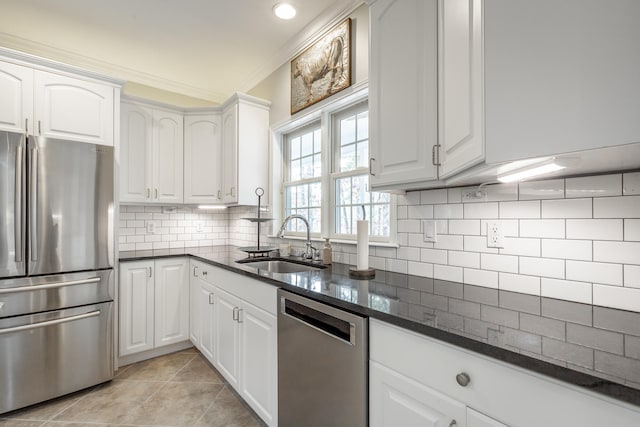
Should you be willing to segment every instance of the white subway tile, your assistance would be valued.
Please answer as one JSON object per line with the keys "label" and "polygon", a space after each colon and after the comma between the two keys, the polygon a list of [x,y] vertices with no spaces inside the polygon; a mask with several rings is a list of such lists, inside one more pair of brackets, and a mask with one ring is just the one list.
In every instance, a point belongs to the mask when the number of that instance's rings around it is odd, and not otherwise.
{"label": "white subway tile", "polygon": [[407,242],[407,246],[413,247],[426,248],[433,248],[434,244],[430,242],[424,242],[424,238],[422,233],[408,233],[407,236],[408,241]]}
{"label": "white subway tile", "polygon": [[184,248],[185,246],[185,245],[184,241],[172,241],[174,242],[169,242],[170,244],[170,248]]}
{"label": "white subway tile", "polygon": [[447,203],[461,203],[462,199],[462,194],[463,188],[459,187],[457,188],[451,188],[447,189]]}
{"label": "white subway tile", "polygon": [[619,286],[623,286],[623,269],[621,264],[576,261],[566,260],[566,279],[571,280],[612,285]]}
{"label": "white subway tile", "polygon": [[421,221],[416,219],[410,219],[406,220],[397,220],[397,232],[417,233],[421,233]]}
{"label": "white subway tile", "polygon": [[546,200],[542,201],[542,218],[592,218],[593,210],[591,198],[580,198],[577,199]]}
{"label": "white subway tile", "polygon": [[595,241],[593,243],[593,254],[594,261],[610,262],[614,263],[631,264],[640,265],[640,242],[617,242]]}
{"label": "white subway tile", "polygon": [[410,235],[407,233],[397,233],[396,238],[397,238],[397,242],[401,247],[406,246],[410,246],[408,236]]}
{"label": "white subway tile", "polygon": [[397,210],[396,219],[400,220],[401,219],[408,219],[408,206],[397,206]]}
{"label": "white subway tile", "polygon": [[448,204],[446,205],[435,205],[434,210],[434,218],[443,219],[463,219],[463,204]]}
{"label": "white subway tile", "polygon": [[624,265],[624,286],[627,287],[640,288],[640,266],[632,265]]}
{"label": "white subway tile", "polygon": [[418,205],[414,206],[407,206],[407,217],[410,219],[429,219],[433,218],[434,210],[432,205]]}
{"label": "white subway tile", "polygon": [[480,235],[480,220],[448,220],[448,230],[450,234],[471,235]]}
{"label": "white subway tile", "polygon": [[520,220],[520,237],[549,238],[565,238],[565,220],[543,219],[541,220]]}
{"label": "white subway tile", "polygon": [[421,254],[419,248],[402,247],[397,249],[397,258],[402,260],[417,261],[421,261]]}
{"label": "white subway tile", "polygon": [[135,244],[136,248],[135,251],[142,250],[150,250],[153,248],[152,243],[137,243]]}
{"label": "white subway tile", "polygon": [[396,258],[399,250],[403,248],[398,249],[391,247],[374,247],[373,249],[369,251],[375,253],[376,256],[387,258]]}
{"label": "white subway tile", "polygon": [[145,206],[139,206],[129,205],[131,206],[127,206],[127,212],[131,213],[134,212],[144,212],[145,210]]}
{"label": "white subway tile", "polygon": [[154,215],[155,214],[148,212],[144,212],[142,213],[136,213],[135,215],[135,219],[138,220],[152,220]]}
{"label": "white subway tile", "polygon": [[438,235],[443,234],[449,234],[449,220],[436,220],[436,228]]}
{"label": "white subway tile", "polygon": [[438,235],[437,240],[434,244],[434,248],[439,249],[459,250],[463,250],[463,236],[459,235]]}
{"label": "white subway tile", "polygon": [[148,235],[144,236],[144,241],[147,242],[160,242],[161,240],[161,236],[159,235],[155,235]]}
{"label": "white subway tile", "polygon": [[159,249],[169,249],[169,243],[167,242],[154,242],[152,247],[154,250]]}
{"label": "white subway tile", "polygon": [[634,196],[611,197],[594,199],[594,218],[640,218],[640,196]]}
{"label": "white subway tile", "polygon": [[420,192],[418,191],[413,191],[409,192],[404,193],[406,194],[398,195],[397,198],[397,205],[419,205],[420,203]]}
{"label": "white subway tile", "polygon": [[145,236],[143,235],[136,235],[134,236],[127,236],[126,240],[128,244],[129,243],[140,243],[145,242]]}
{"label": "white subway tile", "polygon": [[571,198],[595,197],[612,196],[620,196],[622,193],[622,174],[611,175],[591,176],[575,178],[567,178],[565,181],[565,198]]}
{"label": "white subway tile", "polygon": [[503,202],[499,202],[499,210],[500,218],[512,218],[516,219],[529,218],[540,218],[540,200],[533,200],[531,201],[525,201]]}
{"label": "white subway tile", "polygon": [[523,257],[519,257],[519,270],[521,274],[563,279],[565,278],[565,261],[558,259],[543,258]]}
{"label": "white subway tile", "polygon": [[495,184],[484,187],[487,195],[486,200],[490,202],[506,201],[513,200],[513,201],[518,200],[518,183],[506,183],[504,184]]}
{"label": "white subway tile", "polygon": [[518,255],[539,257],[541,254],[541,243],[540,239],[532,238],[521,238],[503,237],[504,248],[499,251],[500,254],[509,255]]}
{"label": "white subway tile", "polygon": [[552,180],[523,182],[519,183],[519,200],[561,199],[564,198],[564,179],[556,179]]}
{"label": "white subway tile", "polygon": [[487,234],[487,227],[489,223],[495,222],[499,222],[502,233],[503,236],[518,237],[519,235],[519,220],[515,219],[510,219],[508,220],[502,219],[497,221],[495,220],[481,220],[481,235],[486,236]]}
{"label": "white subway tile", "polygon": [[[386,266],[386,259],[381,257],[371,256],[369,258],[369,267],[372,268],[380,270],[384,270]],[[336,258],[334,262],[339,262]]]}
{"label": "white subway tile", "polygon": [[493,271],[480,270],[478,269],[464,268],[464,283],[474,285],[485,287],[493,288],[498,289],[498,273]]}
{"label": "white subway tile", "polygon": [[465,251],[475,252],[494,253],[498,254],[499,250],[496,248],[487,248],[487,236],[464,236],[463,242]]}
{"label": "white subway tile", "polygon": [[591,261],[592,259],[592,242],[584,240],[572,240],[550,239],[542,239],[542,256],[548,258],[569,259]]}
{"label": "white subway tile", "polygon": [[623,240],[623,219],[568,219],[566,224],[567,230],[566,235],[568,239],[606,240]]}
{"label": "white subway tile", "polygon": [[138,220],[130,220],[128,221],[127,222],[127,227],[130,228],[136,228],[141,227],[139,228],[145,227],[145,225],[144,221]]}
{"label": "white subway tile", "polygon": [[592,287],[591,283],[542,278],[541,281],[541,296],[571,301],[588,304],[592,304]]}
{"label": "white subway tile", "polygon": [[119,230],[119,234],[120,236],[135,235],[136,233],[136,229],[134,228],[120,228]]}
{"label": "white subway tile", "polygon": [[629,173],[623,173],[623,195],[640,195],[640,172],[633,172]]}
{"label": "white subway tile", "polygon": [[420,192],[420,201],[422,205],[431,204],[445,204],[448,202],[447,197],[447,189],[438,189],[434,190],[426,190]]}
{"label": "white subway tile", "polygon": [[480,269],[480,254],[474,252],[452,251],[448,251],[448,264],[454,266],[473,268]]}
{"label": "white subway tile", "polygon": [[541,281],[539,277],[520,275],[521,274],[499,273],[499,289],[509,291],[524,293],[532,295],[540,295]]}
{"label": "white subway tile", "polygon": [[424,277],[433,278],[433,273],[434,265],[432,264],[421,262],[416,262],[408,261],[408,274],[413,275]]}
{"label": "white subway tile", "polygon": [[136,218],[136,213],[121,213],[120,216],[120,220],[135,220]]}
{"label": "white subway tile", "polygon": [[427,249],[421,249],[421,262],[436,264],[447,264],[447,250]]}
{"label": "white subway tile", "polygon": [[119,244],[119,251],[123,252],[128,251],[134,251],[135,249],[135,243],[123,243]]}
{"label": "white subway tile", "polygon": [[620,287],[601,285],[593,285],[593,304],[596,305],[638,312],[640,309],[640,289],[629,288],[625,287]]}
{"label": "white subway tile", "polygon": [[514,273],[518,273],[518,257],[509,255],[489,254],[483,253],[481,256],[481,268],[484,270],[489,270],[507,272]]}
{"label": "white subway tile", "polygon": [[389,271],[398,273],[407,274],[408,267],[407,262],[406,260],[402,260],[392,259],[387,258],[386,261],[386,270]]}
{"label": "white subway tile", "polygon": [[460,267],[455,267],[435,264],[434,267],[434,278],[437,279],[458,282],[463,282],[463,269]]}
{"label": "white subway tile", "polygon": [[640,219],[624,219],[624,241],[640,241]]}
{"label": "white subway tile", "polygon": [[475,218],[479,219],[496,218],[498,217],[498,202],[490,202],[486,203],[468,203],[464,204],[464,218],[467,219]]}
{"label": "white subway tile", "polygon": [[177,240],[177,236],[173,234],[169,234],[165,235],[162,235],[162,241],[168,241],[166,242],[175,241]]}

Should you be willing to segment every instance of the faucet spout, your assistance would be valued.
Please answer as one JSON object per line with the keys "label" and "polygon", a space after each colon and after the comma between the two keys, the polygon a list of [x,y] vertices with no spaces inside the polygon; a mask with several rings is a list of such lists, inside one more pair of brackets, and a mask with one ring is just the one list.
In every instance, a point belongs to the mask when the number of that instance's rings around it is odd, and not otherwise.
{"label": "faucet spout", "polygon": [[306,252],[302,255],[308,259],[312,259],[315,248],[312,246],[310,238],[310,226],[308,220],[304,216],[297,214],[292,214],[285,218],[283,222],[277,235],[279,238],[283,238],[286,227],[289,221],[294,219],[298,219],[302,220],[306,227]]}

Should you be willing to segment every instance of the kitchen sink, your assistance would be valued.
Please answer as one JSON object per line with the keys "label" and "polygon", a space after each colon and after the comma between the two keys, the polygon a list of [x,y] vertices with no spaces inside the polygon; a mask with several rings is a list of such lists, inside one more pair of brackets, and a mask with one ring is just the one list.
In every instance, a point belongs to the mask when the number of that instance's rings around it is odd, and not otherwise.
{"label": "kitchen sink", "polygon": [[319,264],[310,264],[289,260],[278,259],[276,260],[257,260],[245,261],[241,263],[249,267],[255,268],[259,270],[267,271],[271,273],[295,273],[309,271],[318,271],[327,267]]}

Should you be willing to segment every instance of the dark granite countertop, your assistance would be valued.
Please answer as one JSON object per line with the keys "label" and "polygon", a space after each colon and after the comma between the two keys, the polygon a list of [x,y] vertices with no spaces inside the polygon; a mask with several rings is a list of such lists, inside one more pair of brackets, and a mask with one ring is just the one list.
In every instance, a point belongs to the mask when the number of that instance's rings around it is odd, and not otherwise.
{"label": "dark granite countertop", "polygon": [[177,256],[190,256],[218,267],[259,279],[300,295],[358,314],[378,319],[472,351],[630,403],[640,406],[640,313],[583,304],[391,272],[377,271],[373,280],[355,280],[349,277],[347,265],[334,263],[323,270],[289,274],[267,272],[234,262],[247,256],[232,245],[212,247],[120,252],[120,262]]}

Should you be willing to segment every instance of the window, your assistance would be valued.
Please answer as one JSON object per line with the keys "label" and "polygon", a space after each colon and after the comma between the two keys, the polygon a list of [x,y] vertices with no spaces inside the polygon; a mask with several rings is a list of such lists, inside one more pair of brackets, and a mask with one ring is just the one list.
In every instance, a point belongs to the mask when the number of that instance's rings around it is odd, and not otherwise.
{"label": "window", "polygon": [[[282,155],[283,163],[283,193],[284,217],[297,213],[308,219],[314,237],[329,237],[335,240],[355,240],[356,222],[365,217],[369,222],[370,241],[389,242],[393,239],[392,221],[394,202],[391,194],[369,191],[369,137],[368,132],[369,124],[368,103],[361,100],[336,111],[324,111],[315,116],[316,120],[283,135]],[[286,235],[300,236],[307,231],[302,221],[288,221]]]}

